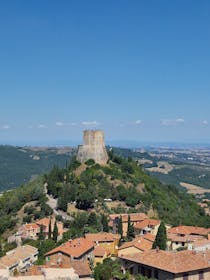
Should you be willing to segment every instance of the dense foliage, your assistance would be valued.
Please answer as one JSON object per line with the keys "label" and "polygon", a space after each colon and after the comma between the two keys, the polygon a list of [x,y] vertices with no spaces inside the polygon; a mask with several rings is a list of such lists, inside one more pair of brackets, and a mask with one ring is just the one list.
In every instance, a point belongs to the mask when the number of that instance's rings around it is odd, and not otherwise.
{"label": "dense foliage", "polygon": [[17,217],[17,213],[27,202],[36,201],[40,207],[39,211],[32,207],[28,207],[24,208],[24,211],[27,216],[25,216],[25,220],[22,222],[30,222],[32,218],[40,218],[50,214],[52,214],[52,210],[46,203],[46,197],[44,196],[43,183],[40,177],[40,179],[23,186],[21,186],[15,189],[10,191],[4,192],[2,196],[0,196],[0,234],[4,233],[7,229],[11,229],[15,226],[18,221]]}

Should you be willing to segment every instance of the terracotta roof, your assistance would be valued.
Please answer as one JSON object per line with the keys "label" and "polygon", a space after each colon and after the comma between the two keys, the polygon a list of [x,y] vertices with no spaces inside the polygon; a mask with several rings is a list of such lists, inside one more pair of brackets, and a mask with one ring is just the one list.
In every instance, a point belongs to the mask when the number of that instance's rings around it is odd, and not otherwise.
{"label": "terracotta roof", "polygon": [[85,234],[85,238],[94,242],[112,242],[116,240],[116,239],[118,240],[120,239],[120,235],[119,234],[115,234],[106,232],[102,232],[98,233],[89,233]]}
{"label": "terracotta roof", "polygon": [[110,252],[101,246],[99,245],[95,247],[94,252],[94,256],[97,257],[103,257],[110,254]]}
{"label": "terracotta roof", "polygon": [[139,263],[152,267],[166,271],[177,274],[178,273],[188,272],[202,269],[206,269],[210,267],[209,263],[210,257],[210,253],[205,253],[205,255],[201,253],[196,253],[193,251],[189,251],[173,252],[158,250],[151,250],[144,253],[140,253],[130,256],[121,256],[122,259],[129,260],[134,262]]}
{"label": "terracotta roof", "polygon": [[192,234],[197,235],[208,235],[209,232],[210,234],[210,229],[200,227],[190,226],[177,226],[179,227],[174,227],[169,229],[168,232],[169,233],[184,234],[182,235],[188,234],[188,235]]}
{"label": "terracotta roof", "polygon": [[173,233],[167,233],[167,239],[173,242],[194,242],[200,240],[206,240],[205,237],[198,235],[193,235],[187,234],[183,236],[178,235]]}
{"label": "terracotta roof", "polygon": [[35,229],[39,229],[39,226],[35,223],[31,223],[27,224],[24,224],[23,227],[27,230]]}
{"label": "terracotta roof", "polygon": [[193,247],[195,248],[196,247],[201,247],[206,245],[210,245],[210,240],[204,239],[200,240],[198,240],[193,243]]}
{"label": "terracotta roof", "polygon": [[50,222],[50,218],[46,217],[41,219],[37,221],[36,220],[36,224],[41,226],[42,225],[46,227],[48,227]]}
{"label": "terracotta roof", "polygon": [[144,213],[132,213],[128,214],[124,213],[122,214],[110,214],[109,217],[112,221],[113,220],[116,218],[121,216],[122,217],[122,221],[125,222],[129,221],[128,220],[128,216],[130,216],[130,218],[131,222],[135,222],[143,220],[148,218],[148,216]]}
{"label": "terracotta roof", "polygon": [[138,237],[131,241],[130,242],[126,242],[119,247],[118,250],[119,251],[123,249],[129,248],[130,247],[134,247],[142,251],[150,250],[152,248],[153,242],[150,241],[146,239],[145,240],[143,236],[140,237]]}
{"label": "terracotta roof", "polygon": [[50,251],[45,254],[45,256],[51,255],[56,253],[61,252],[69,256],[78,257],[79,257],[87,252],[92,249],[94,249],[94,243],[91,241],[82,237],[83,238],[79,238],[72,240],[70,240],[58,247],[57,247]]}
{"label": "terracotta roof", "polygon": [[92,275],[92,272],[87,261],[72,261],[71,264],[76,273],[80,276],[79,277],[89,276]]}
{"label": "terracotta roof", "polygon": [[155,240],[155,235],[151,234],[152,233],[148,233],[143,235],[144,239],[146,239],[152,242],[156,241]]}
{"label": "terracotta roof", "polygon": [[139,222],[135,225],[134,226],[135,229],[142,229],[146,227],[155,226],[160,224],[160,220],[150,219],[144,219],[144,220]]}

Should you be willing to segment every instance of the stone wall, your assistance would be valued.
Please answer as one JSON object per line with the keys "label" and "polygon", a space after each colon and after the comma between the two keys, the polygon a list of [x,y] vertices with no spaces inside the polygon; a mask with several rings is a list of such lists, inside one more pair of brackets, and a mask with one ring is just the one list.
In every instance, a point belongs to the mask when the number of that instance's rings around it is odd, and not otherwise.
{"label": "stone wall", "polygon": [[85,130],[83,133],[83,140],[84,144],[78,147],[77,160],[82,163],[86,162],[88,159],[92,159],[97,163],[102,165],[106,164],[108,160],[108,156],[106,150],[104,140],[104,132],[100,130]]}

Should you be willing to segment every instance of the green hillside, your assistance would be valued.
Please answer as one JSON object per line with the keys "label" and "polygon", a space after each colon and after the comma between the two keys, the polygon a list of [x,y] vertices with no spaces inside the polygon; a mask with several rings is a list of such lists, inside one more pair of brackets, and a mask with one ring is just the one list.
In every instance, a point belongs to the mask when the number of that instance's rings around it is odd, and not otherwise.
{"label": "green hillside", "polygon": [[19,185],[24,184],[28,182],[32,179],[39,175],[50,171],[54,165],[61,167],[65,167],[66,163],[68,163],[73,152],[71,149],[67,149],[45,148],[16,147],[13,146],[0,146],[0,191],[11,189],[16,187]]}
{"label": "green hillside", "polygon": [[[85,165],[81,166],[77,161],[73,160],[67,170],[55,168],[44,178],[48,183],[48,192],[58,199],[58,207],[66,212],[68,202],[76,201],[76,208],[85,210],[98,207],[103,205],[103,211],[110,212],[105,206],[104,200],[110,199],[124,202],[128,208],[130,212],[139,211],[147,212],[151,210],[158,213],[159,218],[168,223],[175,225],[181,224],[203,226],[210,227],[210,217],[205,215],[204,210],[198,206],[194,197],[179,189],[174,186],[162,184],[156,179],[146,174],[138,164],[130,158],[126,159],[110,153],[110,161],[107,166],[102,167],[90,160]],[[63,180],[65,175],[66,181]],[[122,209],[122,212],[127,210]]]}

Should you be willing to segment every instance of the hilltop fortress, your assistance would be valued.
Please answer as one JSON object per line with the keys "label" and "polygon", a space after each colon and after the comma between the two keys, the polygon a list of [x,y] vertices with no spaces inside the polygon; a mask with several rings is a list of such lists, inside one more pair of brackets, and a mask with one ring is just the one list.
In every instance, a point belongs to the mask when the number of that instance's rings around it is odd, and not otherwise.
{"label": "hilltop fortress", "polygon": [[83,145],[79,145],[78,147],[77,160],[82,163],[86,162],[88,159],[92,159],[97,163],[101,165],[105,165],[106,164],[108,160],[108,156],[106,150],[104,142],[104,132],[101,130],[85,130],[83,133]]}

